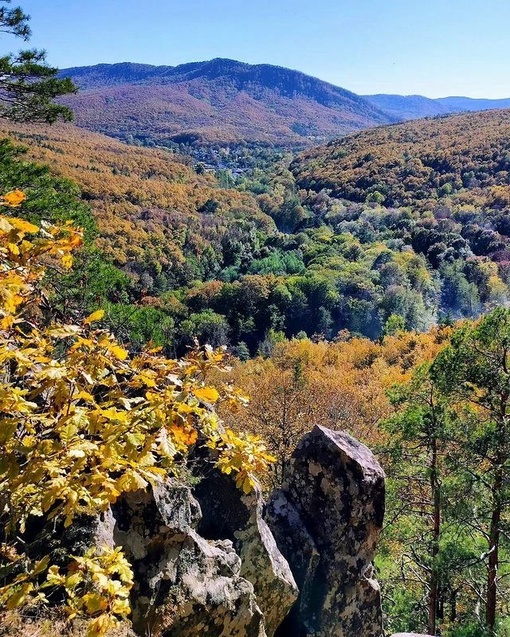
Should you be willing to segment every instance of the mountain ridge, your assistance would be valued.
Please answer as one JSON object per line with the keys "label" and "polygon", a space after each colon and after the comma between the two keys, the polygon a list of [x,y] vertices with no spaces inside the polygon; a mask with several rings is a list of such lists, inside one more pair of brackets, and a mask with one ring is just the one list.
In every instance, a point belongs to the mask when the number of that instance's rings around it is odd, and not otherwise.
{"label": "mountain ridge", "polygon": [[79,95],[66,97],[63,101],[75,110],[77,125],[124,139],[135,130],[141,137],[159,143],[188,134],[191,141],[241,141],[309,145],[367,127],[396,121],[355,93],[297,71],[267,64],[253,65],[225,58],[216,58],[205,62],[193,62],[176,66],[156,66],[126,62],[62,69],[60,77],[69,77],[82,89]]}
{"label": "mountain ridge", "polygon": [[439,98],[430,98],[420,95],[375,94],[362,96],[378,108],[401,121],[405,121],[440,115],[487,110],[504,109],[510,108],[510,98],[495,99],[481,98],[473,98],[462,96],[450,96]]}
{"label": "mountain ridge", "polygon": [[61,77],[69,77],[82,89],[78,95],[66,97],[61,101],[75,110],[77,124],[84,128],[130,141],[153,145],[220,143],[260,143],[286,147],[309,147],[367,128],[404,121],[454,113],[510,107],[510,98],[496,100],[455,96],[434,99],[419,95],[398,95],[388,94],[360,95],[297,70],[270,64],[253,64],[220,57],[210,60],[186,63],[174,66],[143,64],[130,62],[66,68],[59,72]]}

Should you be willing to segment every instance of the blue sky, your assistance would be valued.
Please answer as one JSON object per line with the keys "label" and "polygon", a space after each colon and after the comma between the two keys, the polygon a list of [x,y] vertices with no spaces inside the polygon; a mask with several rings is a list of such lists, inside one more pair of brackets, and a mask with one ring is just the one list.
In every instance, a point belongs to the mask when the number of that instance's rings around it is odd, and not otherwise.
{"label": "blue sky", "polygon": [[[227,57],[251,63],[270,63],[297,69],[361,94],[378,93],[420,94],[432,97],[463,95],[474,97],[510,97],[510,1],[503,0],[183,0],[18,0],[23,9],[32,16],[31,24],[34,34],[29,46],[47,49],[49,63],[62,67],[126,61],[171,65],[220,57]],[[2,36],[0,49],[5,52],[20,46],[13,38]]]}

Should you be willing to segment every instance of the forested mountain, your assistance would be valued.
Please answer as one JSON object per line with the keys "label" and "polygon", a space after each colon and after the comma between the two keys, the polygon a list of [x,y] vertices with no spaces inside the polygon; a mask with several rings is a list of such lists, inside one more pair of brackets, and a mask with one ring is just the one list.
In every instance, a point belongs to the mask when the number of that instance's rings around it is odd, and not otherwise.
{"label": "forested mountain", "polygon": [[137,139],[143,141],[209,142],[256,141],[280,145],[307,144],[328,139],[359,129],[394,121],[360,96],[299,72],[271,65],[251,65],[227,59],[216,59],[209,61],[172,66],[153,66],[128,63],[66,69],[60,72],[62,76],[71,78],[81,89],[80,93],[64,100],[75,112],[77,125],[128,140]]}
{"label": "forested mountain", "polygon": [[407,95],[377,94],[375,95],[363,95],[364,98],[378,108],[397,120],[401,121],[452,113],[510,108],[510,99],[476,99],[464,97],[449,97],[433,99],[418,95]]}
{"label": "forested mountain", "polygon": [[98,223],[97,248],[125,278],[117,294],[108,298],[111,321],[131,343],[151,337],[180,353],[194,338],[218,345],[225,344],[244,355],[270,350],[275,340],[296,335],[333,339],[344,330],[374,338],[401,328],[423,330],[440,320],[477,315],[510,299],[510,229],[508,225],[509,193],[510,112],[496,111],[402,124],[366,131],[302,154],[289,166],[282,160],[269,171],[254,169],[234,178],[226,171],[217,171],[217,178],[168,151],[137,148],[72,127],[43,130],[10,127],[17,139],[30,145],[29,156],[49,162],[58,173],[76,179]]}
{"label": "forested mountain", "polygon": [[431,99],[417,95],[406,96],[381,94],[361,96],[300,72],[268,64],[252,65],[233,60],[217,58],[209,61],[184,64],[173,67],[131,63],[105,64],[65,69],[60,72],[61,77],[70,77],[81,89],[78,95],[64,97],[63,102],[75,111],[77,124],[94,131],[145,144],[195,144],[244,142],[273,144],[281,147],[308,146],[358,130],[388,123],[457,112],[509,108],[510,99],[491,100],[454,97]]}

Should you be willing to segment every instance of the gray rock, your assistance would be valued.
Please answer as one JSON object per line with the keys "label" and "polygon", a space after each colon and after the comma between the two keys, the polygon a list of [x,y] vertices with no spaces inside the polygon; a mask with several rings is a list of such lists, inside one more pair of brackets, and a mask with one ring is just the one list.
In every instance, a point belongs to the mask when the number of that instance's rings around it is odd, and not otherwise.
{"label": "gray rock", "polygon": [[132,597],[133,625],[138,634],[164,635],[164,637],[195,637],[202,634],[211,637],[266,637],[263,615],[257,604],[252,584],[241,576],[241,561],[229,540],[207,541],[194,530],[201,517],[201,511],[189,488],[170,482],[153,489],[141,490],[124,496],[112,507],[116,523],[113,534],[116,545],[122,546],[134,569],[135,577],[135,589]]}
{"label": "gray rock", "polygon": [[369,449],[348,435],[317,426],[299,444],[287,468],[282,489],[273,494],[268,504],[266,518],[280,549],[288,561],[301,592],[297,602],[276,633],[278,637],[383,637],[379,586],[374,578],[372,562],[384,515],[384,473]]}
{"label": "gray rock", "polygon": [[263,517],[263,501],[259,489],[248,495],[243,494],[236,485],[232,477],[222,474],[217,470],[212,470],[195,488],[194,493],[200,504],[204,514],[197,530],[204,537],[208,539],[227,538],[231,540],[237,553],[241,559],[240,575],[253,584],[258,606],[264,614],[267,637],[272,637],[298,597],[298,589],[288,563],[278,548],[275,539]]}

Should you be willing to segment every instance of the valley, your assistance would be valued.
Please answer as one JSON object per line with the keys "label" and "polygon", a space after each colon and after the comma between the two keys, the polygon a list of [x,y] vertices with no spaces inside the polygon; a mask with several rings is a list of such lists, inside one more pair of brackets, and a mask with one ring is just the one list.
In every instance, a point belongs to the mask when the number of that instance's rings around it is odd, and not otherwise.
{"label": "valley", "polygon": [[[384,631],[425,631],[450,637],[506,637],[510,630],[510,401],[510,100],[357,94],[289,68],[217,58],[175,66],[123,63],[67,68],[58,75],[76,82],[81,91],[59,99],[76,113],[76,123],[0,120],[0,367],[0,505],[0,634],[12,637],[28,625],[50,637],[60,625],[73,636],[114,637],[118,634],[188,637],[209,626],[219,637],[226,611],[242,635],[294,637],[296,624],[303,634],[332,635],[343,607],[351,637],[380,637]],[[289,514],[295,542],[287,563],[276,517]],[[339,513],[346,530],[338,541],[336,521],[323,526],[321,516]],[[289,499],[311,495],[298,520]],[[365,501],[350,473],[378,493]],[[325,566],[338,558],[339,566],[324,585]],[[344,602],[346,572],[353,589],[364,588]],[[302,544],[312,557],[304,570],[298,554]],[[178,580],[174,559],[191,570]],[[317,525],[321,546],[315,545],[308,530]],[[98,549],[97,527],[110,543]],[[352,555],[339,556],[356,534]],[[306,599],[310,581],[321,592]],[[386,519],[382,523],[386,472]]]}
{"label": "valley", "polygon": [[[29,157],[52,165],[57,174],[75,180],[92,209],[98,229],[95,245],[124,278],[122,298],[135,306],[140,317],[150,311],[166,325],[165,345],[180,352],[194,338],[255,353],[276,339],[302,336],[331,339],[344,330],[376,339],[398,325],[407,330],[424,330],[439,322],[475,316],[509,299],[509,229],[506,222],[509,193],[507,156],[510,145],[509,111],[492,111],[376,128],[300,154],[289,166],[287,157],[276,158],[267,169],[252,168],[234,178],[228,169],[204,172],[197,163],[171,151],[138,148],[72,127],[33,130],[25,127],[3,129],[28,146]],[[127,311],[126,306],[107,299],[113,327]],[[128,328],[123,337],[133,341]]]}

